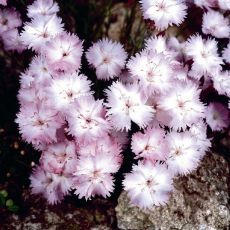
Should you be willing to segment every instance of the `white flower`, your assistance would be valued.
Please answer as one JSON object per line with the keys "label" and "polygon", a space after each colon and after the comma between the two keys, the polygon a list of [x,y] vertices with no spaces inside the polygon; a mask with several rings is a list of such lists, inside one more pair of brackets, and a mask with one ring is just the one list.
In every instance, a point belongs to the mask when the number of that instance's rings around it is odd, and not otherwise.
{"label": "white flower", "polygon": [[[117,172],[120,166],[120,164],[116,159],[117,156],[112,153],[108,153],[104,151],[99,148],[95,155],[94,155],[80,156],[77,165],[77,169],[75,173],[74,184],[73,188],[76,189],[75,194],[79,195],[79,198],[85,197],[86,200],[96,195],[100,195],[104,197],[109,197],[114,188],[114,181],[113,174]],[[97,144],[100,146],[100,143]],[[93,144],[90,146],[93,147]],[[102,141],[103,143],[103,138]]]}
{"label": "white flower", "polygon": [[98,79],[100,79],[107,80],[111,78],[118,77],[125,65],[126,57],[127,59],[127,54],[124,49],[122,45],[120,43],[111,41],[111,40],[106,39],[102,39],[96,43],[94,43],[92,47],[90,47],[86,54],[87,59],[90,64],[96,69],[96,74]]}
{"label": "white flower", "polygon": [[103,102],[104,101],[100,100],[95,101],[93,97],[94,96],[86,96],[76,99],[71,110],[69,111],[67,119],[69,126],[69,133],[75,137],[76,137],[76,141],[79,143],[84,142],[82,143],[87,143],[95,140],[104,136],[108,133],[108,129],[110,128],[108,122],[105,118],[105,109],[103,106]]}
{"label": "white flower", "polygon": [[68,176],[56,174],[48,172],[47,172],[41,167],[39,166],[34,169],[32,174],[30,177],[32,192],[34,194],[41,194],[47,199],[50,204],[55,204],[61,201],[68,192],[72,185],[72,176]]}
{"label": "white flower", "polygon": [[202,32],[205,34],[210,34],[215,37],[218,38],[228,38],[230,35],[230,30],[229,19],[224,17],[221,13],[217,12],[218,11],[209,10],[208,12],[203,15]]}
{"label": "white flower", "polygon": [[207,139],[207,125],[204,121],[203,119],[195,123],[190,127],[189,131],[191,134],[196,140],[196,144],[198,148],[198,150],[201,155],[201,158],[204,154],[205,156],[206,151],[208,151],[211,146],[211,141],[208,137]]}
{"label": "white flower", "polygon": [[230,97],[230,71],[222,71],[212,75],[213,84],[215,89],[217,90],[220,95],[225,95],[229,97]]}
{"label": "white flower", "polygon": [[24,44],[38,52],[42,49],[46,42],[55,37],[55,36],[63,31],[63,25],[60,18],[59,18],[55,15],[51,16],[53,17],[38,16],[32,19],[32,21],[28,23],[26,23],[21,34],[21,39]]}
{"label": "white flower", "polygon": [[192,124],[197,122],[200,118],[204,117],[204,113],[205,107],[200,101],[199,96],[201,90],[195,84],[191,82],[181,83],[177,82],[179,83],[175,83],[174,88],[163,95],[161,97],[159,100],[159,108],[164,111],[168,113],[171,118],[168,125],[173,128],[177,130],[178,129],[186,129],[186,126],[190,126]]}
{"label": "white flower", "polygon": [[136,158],[143,158],[148,160],[152,160],[153,162],[157,160],[164,160],[167,158],[168,152],[168,148],[167,141],[165,141],[165,133],[163,129],[159,128],[151,128],[149,127],[144,133],[138,132],[134,134],[133,133],[131,147],[136,156]]}
{"label": "white flower", "polygon": [[138,125],[143,128],[150,122],[153,116],[154,109],[150,105],[146,105],[147,99],[146,97],[141,95],[139,85],[135,84],[128,85],[124,86],[119,82],[115,82],[106,91],[107,98],[107,102],[106,106],[109,108],[107,113],[109,121],[110,121],[115,129],[120,130],[125,130],[127,131],[131,129],[131,121],[135,122]]}
{"label": "white flower", "polygon": [[202,37],[198,35],[192,35],[188,40],[185,45],[185,54],[190,58],[192,58],[193,62],[191,72],[188,74],[196,79],[200,79],[203,76],[211,75],[213,73],[219,70],[221,70],[221,64],[223,64],[223,60],[219,56],[217,52],[217,43],[214,39],[210,39],[210,38],[206,40],[202,39]]}
{"label": "white flower", "polygon": [[154,36],[156,37],[151,37],[146,40],[145,43],[146,50],[150,51],[154,51],[159,54],[160,53],[167,54],[168,49],[167,48],[166,41],[165,37],[161,36]]}
{"label": "white flower", "polygon": [[128,192],[128,195],[132,203],[133,204],[145,209],[146,208],[150,208],[154,205],[158,206],[166,203],[169,199],[169,195],[173,188],[172,183],[172,176],[168,170],[166,169],[165,165],[153,164],[149,161],[143,162],[139,161],[138,165],[133,166],[132,172],[127,174],[126,174],[125,178],[123,182],[124,190]]}
{"label": "white flower", "polygon": [[[35,56],[32,60],[29,67],[29,74],[32,78],[28,86],[31,86],[35,88],[40,88],[38,87],[44,86],[44,87],[50,84],[52,77],[50,69],[44,56],[38,55],[40,56]],[[26,80],[26,77],[28,80],[28,76],[23,76],[23,80]],[[43,89],[42,89],[43,91],[45,90]],[[22,86],[24,85],[23,83]]]}
{"label": "white flower", "polygon": [[59,34],[54,38],[46,43],[44,47],[43,46],[44,50],[42,50],[46,57],[47,61],[48,64],[53,73],[59,75],[62,73],[72,73],[78,70],[81,64],[81,57],[83,52],[82,41],[76,35],[64,32],[60,34]]}
{"label": "white flower", "polygon": [[56,14],[59,10],[57,3],[52,0],[35,0],[32,5],[29,5],[27,9],[28,10],[28,14],[27,12],[28,17],[33,18],[37,16],[52,16]]}
{"label": "white flower", "polygon": [[178,132],[173,132],[169,133],[166,137],[169,145],[169,155],[167,161],[166,159],[166,163],[171,171],[175,173],[175,175],[180,174],[187,174],[189,173],[197,167],[202,155],[201,154],[197,145],[197,141],[196,139],[190,132],[186,131],[187,132],[176,133]]}
{"label": "white flower", "polygon": [[157,29],[161,30],[165,30],[169,26],[173,24],[174,24],[178,25],[182,23],[186,15],[187,6],[185,4],[183,0],[142,0],[141,2],[140,0],[142,10],[143,12],[144,19],[149,19],[154,21],[157,28]]}
{"label": "white flower", "polygon": [[217,0],[194,0],[194,3],[198,6],[202,8],[208,8],[206,9],[217,7]]}
{"label": "white flower", "polygon": [[222,55],[223,53],[223,59],[228,63],[230,63],[230,42],[227,47],[227,48],[224,49]]}
{"label": "white flower", "polygon": [[218,4],[221,9],[226,11],[229,10],[230,10],[230,1],[228,0],[218,0]]}
{"label": "white flower", "polygon": [[157,92],[163,92],[171,87],[171,81],[173,74],[171,63],[171,60],[167,58],[168,57],[161,53],[157,53],[153,51],[145,51],[145,50],[130,59],[127,65],[128,68],[134,79],[138,79],[140,81],[140,85],[143,91],[147,96],[151,96],[153,94]]}
{"label": "white flower", "polygon": [[71,108],[72,103],[78,98],[82,96],[84,96],[91,95],[90,88],[90,81],[88,81],[86,76],[84,75],[79,75],[75,73],[71,74],[66,74],[58,78],[58,77],[55,78],[51,80],[50,85],[46,89],[48,95],[53,105],[56,109],[64,114],[68,112]]}

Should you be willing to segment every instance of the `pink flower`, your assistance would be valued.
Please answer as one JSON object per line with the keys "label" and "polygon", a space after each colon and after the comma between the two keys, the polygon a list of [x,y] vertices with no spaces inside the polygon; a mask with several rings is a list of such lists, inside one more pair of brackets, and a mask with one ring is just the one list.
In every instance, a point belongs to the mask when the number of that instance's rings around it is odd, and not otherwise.
{"label": "pink flower", "polygon": [[[114,188],[114,181],[113,174],[117,172],[120,166],[120,162],[117,160],[117,156],[112,152],[106,152],[107,148],[101,147],[100,141],[95,145],[92,142],[91,148],[93,149],[88,151],[91,153],[86,155],[85,154],[81,155],[78,162],[76,171],[74,174],[75,176],[73,188],[76,188],[75,194],[79,195],[79,198],[85,197],[86,200],[96,195],[100,195],[104,197],[110,196],[110,194]],[[101,144],[103,145],[103,138]],[[93,145],[97,150],[95,151]],[[93,151],[95,154],[92,154]]]}
{"label": "pink flower", "polygon": [[225,11],[230,10],[230,2],[227,0],[218,0],[218,4],[220,8],[221,9]]}
{"label": "pink flower", "polygon": [[151,37],[146,40],[145,42],[145,46],[146,50],[151,51],[153,51],[157,53],[157,54],[162,53],[166,55],[168,50],[167,47],[166,41],[165,37],[161,36],[154,36],[156,37]]}
{"label": "pink flower", "polygon": [[109,108],[107,112],[108,118],[112,125],[116,130],[125,130],[127,131],[131,129],[131,121],[135,122],[138,125],[142,128],[147,126],[153,117],[154,109],[150,106],[146,104],[147,98],[141,94],[139,85],[135,84],[126,85],[126,86],[123,85],[118,81],[114,83],[106,90],[107,100],[106,106]]}
{"label": "pink flower", "polygon": [[40,16],[34,17],[31,22],[25,24],[23,28],[23,32],[21,34],[21,39],[24,44],[30,48],[31,48],[39,53],[40,53],[47,41],[54,38],[59,33],[63,32],[63,25],[61,19],[59,18],[55,15],[54,15],[50,17]]}
{"label": "pink flower", "polygon": [[73,135],[78,143],[85,142],[90,142],[102,137],[107,134],[110,127],[106,119],[105,118],[105,107],[104,109],[102,100],[97,100],[96,102],[92,96],[86,96],[80,98],[75,101],[73,105],[72,110],[70,110],[69,115],[67,119],[69,126],[69,134]]}
{"label": "pink flower", "polygon": [[212,78],[214,87],[220,95],[225,95],[229,97],[230,97],[230,71],[223,71],[212,75]]}
{"label": "pink flower", "polygon": [[198,6],[202,8],[207,8],[205,9],[213,8],[217,7],[218,1],[219,0],[194,0],[194,3]]}
{"label": "pink flower", "polygon": [[104,136],[104,137],[93,142],[84,144],[85,143],[79,143],[78,146],[77,150],[78,154],[82,157],[95,156],[99,154],[104,155],[108,155],[112,157],[113,159],[113,164],[109,166],[112,173],[113,172],[117,172],[122,162],[122,156],[120,155],[121,151],[121,147],[118,142],[113,142],[112,138],[111,138],[108,136]]}
{"label": "pink flower", "polygon": [[223,59],[228,63],[230,63],[230,42],[227,47],[223,50]]}
{"label": "pink flower", "polygon": [[40,194],[44,196],[48,201],[51,204],[55,204],[61,201],[68,192],[71,187],[72,183],[72,177],[67,177],[63,175],[56,174],[48,172],[47,172],[41,167],[39,166],[34,169],[32,174],[30,177],[32,192],[34,194]]}
{"label": "pink flower", "polygon": [[221,64],[223,64],[223,60],[219,56],[217,52],[217,43],[214,39],[210,39],[210,38],[206,40],[202,39],[202,37],[198,35],[192,35],[188,40],[185,45],[185,54],[190,58],[192,58],[193,62],[191,70],[189,74],[192,78],[199,79],[203,76],[211,75],[215,72],[221,70]]}
{"label": "pink flower", "polygon": [[0,0],[0,4],[6,6],[7,4],[7,0]]}
{"label": "pink flower", "polygon": [[45,171],[57,174],[73,175],[72,174],[76,169],[77,157],[74,143],[66,141],[67,142],[55,143],[57,144],[48,145],[47,149],[43,151],[42,155],[40,159],[40,163]]}
{"label": "pink flower", "polygon": [[127,146],[129,142],[129,138],[128,137],[127,132],[123,131],[122,133],[122,131],[118,131],[114,129],[112,129],[108,134],[113,143],[114,143],[118,144],[121,148],[124,147],[126,147]]}
{"label": "pink flower", "polygon": [[168,134],[167,135],[167,139],[169,146],[169,153],[168,158],[166,161],[167,166],[168,164],[168,169],[176,175],[178,174],[183,175],[185,175],[189,173],[197,167],[200,160],[204,153],[199,151],[199,147],[197,144],[197,140],[189,131],[178,133],[174,131]]}
{"label": "pink flower", "polygon": [[3,32],[14,29],[21,26],[22,24],[22,22],[20,18],[20,14],[13,8],[9,9],[0,9],[0,36]]}
{"label": "pink flower", "polygon": [[[45,87],[51,83],[52,78],[52,74],[49,66],[44,56],[40,55],[36,56],[32,59],[32,60],[29,67],[29,71],[31,75],[32,78],[30,84],[27,86],[31,86],[36,88]],[[28,76],[24,76],[23,78],[28,78]],[[22,86],[23,88],[23,85],[21,81]],[[45,90],[43,89],[42,89],[43,91]]]}
{"label": "pink flower", "polygon": [[46,43],[46,45],[43,50],[47,59],[47,61],[52,71],[58,75],[58,74],[63,73],[72,73],[78,70],[80,66],[81,62],[81,57],[83,52],[82,41],[76,36],[72,34],[66,33],[63,32],[57,36],[53,39]]}
{"label": "pink flower", "polygon": [[230,34],[230,30],[229,19],[224,17],[223,14],[220,13],[216,11],[210,10],[208,12],[203,15],[202,30],[203,33],[206,34],[210,34],[215,37],[218,38],[228,38]]}
{"label": "pink flower", "polygon": [[191,125],[199,120],[204,117],[205,106],[201,103],[199,97],[201,90],[195,84],[190,81],[182,83],[174,83],[174,88],[170,90],[163,94],[159,100],[159,108],[166,113],[171,117],[167,125],[175,129],[186,129],[186,127]]}
{"label": "pink flower", "polygon": [[205,154],[209,149],[211,146],[211,139],[207,138],[207,124],[203,122],[205,121],[203,119],[195,123],[190,127],[189,131],[191,134],[196,140],[196,144],[198,148],[199,154],[200,152],[201,157],[205,155]]}
{"label": "pink flower", "polygon": [[171,81],[173,74],[171,63],[167,56],[161,53],[159,54],[153,51],[142,51],[141,53],[136,55],[136,56],[131,58],[128,63],[127,66],[134,79],[138,80],[140,81],[140,85],[147,96],[150,96],[156,92],[162,92],[170,88],[171,84]]}
{"label": "pink flower", "polygon": [[2,38],[4,45],[5,50],[17,50],[20,54],[26,47],[22,44],[22,40],[21,42],[19,34],[18,32],[18,29],[10,29],[12,30],[8,30],[3,33],[2,34]]}
{"label": "pink flower", "polygon": [[212,131],[221,131],[229,126],[230,122],[229,117],[229,113],[228,109],[224,107],[221,103],[215,102],[213,102],[209,104],[206,111],[205,110],[206,120],[207,124],[211,127]]}
{"label": "pink flower", "polygon": [[139,161],[138,165],[133,166],[132,172],[127,174],[126,174],[125,178],[123,182],[124,190],[127,191],[132,204],[139,206],[141,208],[150,208],[154,205],[158,206],[166,203],[169,199],[169,195],[173,188],[172,183],[172,175],[171,177],[170,172],[166,169],[165,165],[153,164],[149,161],[143,162]]}
{"label": "pink flower", "polygon": [[96,43],[91,47],[89,49],[86,54],[87,59],[90,64],[96,69],[96,74],[98,79],[100,79],[107,80],[111,78],[118,77],[120,74],[122,69],[124,68],[126,59],[127,58],[127,54],[121,44],[117,42],[113,42],[110,40],[106,39],[102,39]]}
{"label": "pink flower", "polygon": [[39,105],[35,105],[25,106],[21,107],[20,111],[17,115],[16,123],[18,123],[20,132],[22,136],[27,142],[35,144],[40,143],[51,143],[56,141],[56,130],[62,126],[63,122],[57,114],[57,112],[49,107],[47,104],[46,106],[43,104],[37,104]]}
{"label": "pink flower", "polygon": [[90,88],[91,82],[87,80],[87,76],[80,74],[79,76],[76,72],[72,74],[66,74],[61,77],[56,77],[51,80],[49,86],[45,89],[49,97],[50,102],[51,102],[56,110],[59,111],[63,114],[68,114],[68,112],[72,107],[75,100],[83,96],[91,95]]}
{"label": "pink flower", "polygon": [[56,14],[59,10],[57,3],[52,0],[35,0],[32,5],[29,5],[27,9],[28,10],[28,14],[27,12],[28,17],[33,18],[39,16],[52,16]]}
{"label": "pink flower", "polygon": [[139,132],[135,133],[132,137],[132,142],[131,144],[132,150],[135,154],[137,159],[138,158],[142,158],[153,161],[153,162],[157,160],[165,160],[168,154],[169,150],[167,142],[165,139],[165,132],[163,129],[159,128],[150,128],[150,127],[143,133]]}
{"label": "pink flower", "polygon": [[184,20],[186,16],[187,12],[186,13],[187,7],[183,0],[166,0],[168,1],[162,0],[142,0],[140,1],[144,19],[149,19],[154,21],[155,25],[158,30],[164,30],[168,28],[168,26],[170,26],[174,24],[176,25],[180,25]]}
{"label": "pink flower", "polygon": [[17,96],[19,101],[20,105],[24,107],[31,106],[32,104],[32,107],[37,100],[38,100],[38,96],[37,92],[35,88],[20,88]]}

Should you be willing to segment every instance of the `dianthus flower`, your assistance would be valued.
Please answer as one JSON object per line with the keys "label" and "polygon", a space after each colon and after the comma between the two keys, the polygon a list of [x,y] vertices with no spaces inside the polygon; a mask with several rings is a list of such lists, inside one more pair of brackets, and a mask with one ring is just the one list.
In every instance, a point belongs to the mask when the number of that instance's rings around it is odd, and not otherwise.
{"label": "dianthus flower", "polygon": [[75,148],[75,143],[73,142],[66,141],[64,142],[57,143],[49,145],[48,145],[46,149],[44,150],[40,159],[40,163],[44,170],[48,172],[59,174],[72,175],[72,173],[76,171],[77,156]]}
{"label": "dianthus flower", "polygon": [[154,109],[150,106],[146,104],[147,98],[141,94],[139,85],[135,84],[132,84],[124,86],[119,81],[115,82],[106,90],[107,100],[106,106],[109,108],[107,112],[108,118],[112,125],[116,130],[125,130],[127,131],[131,129],[131,121],[135,122],[138,126],[142,128],[147,126],[153,117]]}
{"label": "dianthus flower", "polygon": [[210,38],[206,40],[202,39],[202,37],[198,35],[194,35],[189,38],[185,45],[185,51],[186,55],[190,58],[192,58],[193,62],[191,70],[189,74],[191,76],[195,78],[195,79],[199,79],[203,76],[211,75],[213,73],[219,70],[221,70],[221,64],[223,64],[223,60],[219,56],[217,52],[217,43],[214,39],[210,39]]}
{"label": "dianthus flower", "polygon": [[208,151],[211,146],[211,142],[209,138],[207,138],[207,125],[204,121],[203,119],[195,123],[190,127],[189,131],[191,134],[196,140],[196,144],[198,148],[198,150],[201,156],[205,155],[206,151]]}
{"label": "dianthus flower", "polygon": [[226,0],[218,0],[218,4],[221,9],[225,11],[230,10],[230,1]]}
{"label": "dianthus flower", "polygon": [[46,172],[41,166],[37,166],[33,171],[32,175],[30,177],[32,192],[34,194],[41,194],[47,199],[50,204],[55,204],[61,201],[68,192],[72,185],[72,176],[66,176],[63,174],[57,174],[49,172]]}
{"label": "dianthus flower", "polygon": [[107,120],[106,121],[105,114],[106,112],[102,100],[97,100],[96,102],[92,96],[83,96],[85,97],[81,97],[75,101],[72,108],[73,108],[69,113],[67,119],[69,126],[69,134],[73,135],[78,143],[85,142],[89,142],[98,138],[100,138],[107,134],[110,127]]}
{"label": "dianthus flower", "polygon": [[119,77],[120,74],[122,69],[124,68],[127,55],[123,47],[120,43],[111,41],[111,40],[106,39],[102,39],[96,43],[94,43],[92,47],[90,47],[86,54],[87,59],[90,64],[96,69],[96,74],[98,79],[108,80],[108,79],[116,77]]}
{"label": "dianthus flower", "polygon": [[174,131],[168,134],[167,135],[167,139],[169,147],[169,153],[168,158],[166,161],[167,166],[168,164],[168,169],[176,175],[179,174],[185,175],[189,173],[197,167],[200,160],[203,155],[204,154],[199,151],[199,147],[197,144],[197,140],[189,131],[178,133]]}
{"label": "dianthus flower", "polygon": [[131,173],[126,174],[125,178],[123,182],[124,190],[128,192],[128,195],[132,203],[133,204],[145,209],[145,208],[149,208],[155,205],[159,206],[164,204],[169,200],[169,195],[173,188],[172,183],[172,177],[169,170],[164,165],[156,164],[155,165],[149,161],[143,162],[139,161],[138,165],[133,166]]}
{"label": "dianthus flower", "polygon": [[217,7],[217,0],[194,0],[194,3],[198,6],[202,8],[206,8],[207,9]]}
{"label": "dianthus flower", "polygon": [[58,34],[62,32],[63,32],[63,25],[61,19],[59,18],[55,15],[51,16],[52,17],[38,16],[34,17],[31,22],[25,24],[23,28],[23,32],[21,34],[21,39],[24,44],[30,48],[38,52],[41,52],[41,50],[46,43],[48,41],[52,38],[53,38]]}
{"label": "dianthus flower", "polygon": [[72,73],[78,70],[81,64],[81,57],[83,52],[82,41],[75,35],[69,33],[63,32],[55,37],[55,38],[47,42],[45,46],[43,51],[46,57],[47,61],[48,64],[51,70],[58,75],[61,73]]}
{"label": "dianthus flower", "polygon": [[130,59],[127,65],[128,68],[134,79],[136,78],[140,81],[140,85],[143,91],[147,96],[151,96],[153,93],[158,92],[162,92],[169,89],[171,86],[171,81],[173,73],[172,67],[171,64],[171,60],[161,53],[159,54],[153,51],[143,51],[139,54],[138,54]]}
{"label": "dianthus flower", "polygon": [[145,49],[149,51],[154,51],[159,54],[160,53],[162,53],[166,55],[168,51],[168,50],[165,37],[161,36],[154,36],[156,37],[151,37],[146,40],[145,43]]}
{"label": "dianthus flower", "polygon": [[213,102],[209,104],[205,112],[207,125],[208,124],[211,127],[212,131],[221,131],[229,126],[230,122],[229,116],[229,112],[221,103],[215,102]]}
{"label": "dianthus flower", "polygon": [[78,143],[77,148],[78,155],[83,156],[81,157],[94,156],[100,153],[103,154],[107,154],[113,157],[114,161],[113,163],[115,168],[111,171],[117,172],[121,164],[122,160],[122,158],[120,154],[121,150],[121,147],[119,143],[113,141],[111,137],[107,136],[104,136],[104,137],[93,142],[85,144],[83,143]]}
{"label": "dianthus flower", "polygon": [[173,24],[177,25],[181,24],[186,16],[187,12],[186,13],[187,7],[184,1],[182,0],[143,0],[141,1],[140,1],[144,19],[149,19],[154,21],[155,23],[156,28],[160,30],[165,30],[169,26]]}
{"label": "dianthus flower", "polygon": [[[122,158],[117,156],[118,152],[107,151],[113,149],[112,145],[111,147],[103,145],[103,139],[101,139],[101,143],[99,142],[93,143],[86,149],[81,149],[85,152],[80,155],[77,165],[77,169],[74,175],[75,175],[73,188],[76,188],[75,194],[79,195],[79,198],[85,197],[86,200],[91,198],[96,195],[100,195],[104,197],[108,197],[114,188],[114,181],[113,174],[117,172],[120,167],[121,162],[120,159]],[[88,154],[85,154],[87,150]]]}
{"label": "dianthus flower", "polygon": [[7,4],[7,0],[0,0],[0,4],[6,6]]}
{"label": "dianthus flower", "polygon": [[229,97],[230,97],[230,71],[222,71],[212,75],[213,85],[214,87],[220,95],[225,95]]}
{"label": "dianthus flower", "polygon": [[57,112],[44,103],[39,103],[38,105],[34,104],[35,105],[25,106],[21,107],[20,111],[17,115],[16,123],[18,123],[20,132],[23,138],[29,143],[35,144],[44,142],[47,143],[51,143],[56,141],[56,130],[62,126],[63,122],[57,114]]}
{"label": "dianthus flower", "polygon": [[8,30],[3,33],[2,34],[2,38],[5,50],[16,50],[20,53],[26,48],[23,44],[21,40],[20,39],[19,32],[18,34],[18,29],[15,28],[15,29]]}
{"label": "dianthus flower", "polygon": [[132,150],[135,154],[137,159],[138,158],[143,158],[145,159],[154,161],[159,160],[165,160],[167,156],[169,151],[167,142],[165,139],[165,133],[163,129],[159,128],[150,128],[150,127],[143,133],[139,132],[135,133],[132,137],[132,141],[131,146]]}
{"label": "dianthus flower", "polygon": [[201,90],[197,86],[197,85],[189,81],[185,83],[175,82],[174,88],[163,94],[159,100],[159,105],[160,109],[168,113],[171,118],[169,121],[169,124],[165,124],[175,129],[184,129],[192,124],[197,122],[200,118],[204,117],[205,106],[201,103],[199,97]]}
{"label": "dianthus flower", "polygon": [[60,77],[56,77],[51,80],[50,84],[46,89],[46,91],[49,96],[49,98],[53,104],[54,108],[58,111],[62,112],[64,115],[70,109],[73,102],[78,98],[82,96],[85,96],[93,94],[90,91],[90,86],[91,82],[87,80],[87,76],[80,74],[74,73],[72,74],[66,74]]}
{"label": "dianthus flower", "polygon": [[33,18],[37,16],[52,16],[56,14],[59,10],[59,7],[57,3],[52,0],[35,0],[32,5],[29,5],[27,9],[28,13],[27,12],[28,17]]}
{"label": "dianthus flower", "polygon": [[9,9],[0,9],[0,35],[2,35],[2,33],[9,30],[14,29],[21,26],[22,24],[22,22],[20,18],[20,14],[13,8]]}
{"label": "dianthus flower", "polygon": [[230,30],[229,19],[224,17],[223,14],[220,13],[216,11],[210,10],[208,12],[203,15],[202,30],[203,33],[206,34],[210,34],[215,37],[218,38],[228,38],[230,34]]}
{"label": "dianthus flower", "polygon": [[227,47],[223,50],[223,58],[226,62],[230,64],[230,42]]}

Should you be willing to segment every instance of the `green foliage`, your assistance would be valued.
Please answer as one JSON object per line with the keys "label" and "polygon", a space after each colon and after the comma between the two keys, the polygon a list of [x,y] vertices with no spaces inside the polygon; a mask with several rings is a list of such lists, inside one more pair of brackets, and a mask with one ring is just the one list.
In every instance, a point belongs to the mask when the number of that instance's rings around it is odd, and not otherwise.
{"label": "green foliage", "polygon": [[5,190],[0,190],[0,208],[3,208],[8,210],[12,212],[17,212],[19,209],[19,207],[15,204],[13,200],[8,198],[8,192]]}

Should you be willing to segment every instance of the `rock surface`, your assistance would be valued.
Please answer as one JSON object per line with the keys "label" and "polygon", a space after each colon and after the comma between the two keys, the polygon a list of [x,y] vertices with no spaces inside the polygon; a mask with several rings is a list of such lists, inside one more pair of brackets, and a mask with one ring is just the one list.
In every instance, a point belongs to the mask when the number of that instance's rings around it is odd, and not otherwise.
{"label": "rock surface", "polygon": [[49,206],[45,201],[38,198],[32,198],[28,190],[27,192],[29,200],[24,201],[26,207],[20,215],[13,214],[7,215],[4,217],[0,217],[0,229],[3,230],[111,230],[116,229],[116,219],[114,207],[115,206],[113,202],[102,199],[96,199],[83,204],[76,200],[66,200],[62,203],[55,206]]}
{"label": "rock surface", "polygon": [[209,153],[203,160],[199,168],[187,177],[182,177],[176,178],[174,182],[175,190],[171,197],[169,202],[167,205],[159,207],[155,207],[150,210],[143,211],[129,204],[129,199],[124,191],[119,198],[116,209],[118,225],[119,229],[142,230],[155,230],[177,229],[190,230],[227,230],[230,225],[230,213],[228,204],[229,200],[229,164],[224,158],[215,154]]}

